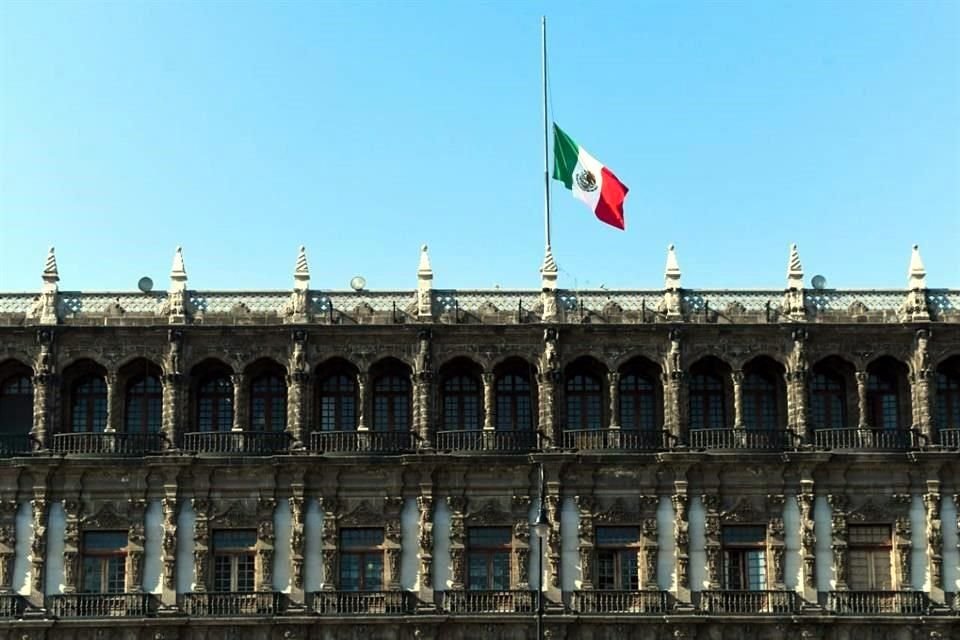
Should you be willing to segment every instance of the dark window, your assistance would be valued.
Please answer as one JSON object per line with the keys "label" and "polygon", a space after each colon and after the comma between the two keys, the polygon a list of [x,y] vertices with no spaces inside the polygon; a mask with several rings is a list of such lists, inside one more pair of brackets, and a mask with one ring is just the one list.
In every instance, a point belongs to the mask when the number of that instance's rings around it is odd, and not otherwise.
{"label": "dark window", "polygon": [[884,374],[870,373],[867,380],[867,422],[872,427],[885,430],[894,430],[898,428],[899,416],[899,406],[896,380],[892,377]]}
{"label": "dark window", "polygon": [[744,378],[742,389],[743,415],[744,425],[747,429],[766,430],[774,430],[778,428],[777,403],[777,388],[774,381],[758,373],[747,373]]}
{"label": "dark window", "polygon": [[444,381],[443,388],[444,429],[454,431],[478,430],[482,427],[481,410],[481,393],[480,386],[475,378],[463,375],[456,375]]}
{"label": "dark window", "polygon": [[506,431],[529,431],[533,428],[532,397],[531,386],[526,378],[513,374],[506,374],[497,379],[495,388],[496,394],[496,429]]}
{"label": "dark window", "polygon": [[656,403],[655,386],[649,379],[633,374],[621,375],[619,386],[619,397],[620,425],[624,429],[651,431],[656,428]]}
{"label": "dark window", "polygon": [[511,546],[512,536],[510,527],[471,527],[468,531],[468,581],[467,588],[471,590],[510,590],[511,568]]}
{"label": "dark window", "polygon": [[374,421],[373,428],[377,431],[391,431],[404,432],[410,429],[410,383],[406,378],[394,375],[388,375],[378,378],[374,384],[373,394],[374,408]]}
{"label": "dark window", "polygon": [[891,533],[889,525],[850,525],[848,529],[849,586],[850,590],[892,590],[891,569]]}
{"label": "dark window", "polygon": [[340,573],[339,588],[344,591],[379,591],[383,589],[383,551],[384,533],[382,528],[357,528],[340,530]]}
{"label": "dark window", "polygon": [[846,397],[844,380],[839,376],[822,372],[815,372],[812,376],[810,382],[811,406],[811,415],[814,427],[822,429],[837,429],[846,427]]}
{"label": "dark window", "polygon": [[938,371],[936,379],[936,395],[937,423],[938,427],[943,429],[952,428],[960,428],[960,375],[953,375]]}
{"label": "dark window", "polygon": [[282,377],[268,374],[254,379],[251,384],[250,407],[250,423],[252,431],[280,432],[286,429],[286,386]]}
{"label": "dark window", "polygon": [[77,381],[73,386],[71,402],[71,428],[73,432],[103,432],[107,423],[107,389],[104,379],[98,376],[87,376]]}
{"label": "dark window", "polygon": [[82,591],[86,593],[123,593],[125,589],[125,573],[127,532],[118,531],[84,532],[82,552],[82,574],[81,579]]}
{"label": "dark window", "polygon": [[722,528],[723,570],[724,588],[730,590],[744,590],[757,591],[766,589],[766,531],[764,526],[726,526]]}
{"label": "dark window", "polygon": [[128,384],[126,396],[125,431],[129,433],[159,433],[162,420],[162,385],[156,376],[148,376],[136,378]]}
{"label": "dark window", "polygon": [[583,374],[575,374],[567,380],[566,391],[567,428],[573,430],[598,430],[604,428],[602,417],[602,389],[599,379],[595,376]]}
{"label": "dark window", "polygon": [[23,375],[5,379],[0,386],[0,433],[13,434],[25,434],[30,432],[32,428],[33,412],[33,392],[31,380],[28,376]]}
{"label": "dark window", "polygon": [[689,387],[690,429],[721,429],[727,427],[726,420],[724,388],[723,382],[719,376],[708,374],[691,375]]}
{"label": "dark window", "polygon": [[597,564],[597,588],[604,590],[639,590],[639,581],[637,556],[639,548],[639,531],[637,527],[596,527]]}
{"label": "dark window", "polygon": [[213,574],[214,582],[213,591],[218,592],[254,592],[255,556],[256,532],[252,530],[221,530],[213,532]]}
{"label": "dark window", "polygon": [[320,383],[319,397],[320,427],[322,431],[352,431],[356,429],[357,423],[357,387],[355,378],[342,373],[331,375]]}
{"label": "dark window", "polygon": [[221,376],[208,379],[202,382],[198,388],[197,409],[198,413],[197,422],[199,430],[204,432],[215,431],[228,431],[232,429],[233,415],[233,386],[229,376]]}

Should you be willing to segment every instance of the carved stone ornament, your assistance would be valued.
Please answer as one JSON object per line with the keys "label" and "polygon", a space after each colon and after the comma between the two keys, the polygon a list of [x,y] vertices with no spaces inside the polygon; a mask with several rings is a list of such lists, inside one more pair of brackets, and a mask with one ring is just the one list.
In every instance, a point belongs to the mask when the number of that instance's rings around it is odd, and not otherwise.
{"label": "carved stone ornament", "polygon": [[856,522],[888,522],[894,519],[900,509],[895,509],[891,508],[892,499],[885,504],[880,504],[871,498],[858,507],[850,511],[847,516],[849,521]]}
{"label": "carved stone ornament", "polygon": [[474,525],[481,525],[504,524],[511,522],[514,518],[511,514],[501,508],[497,502],[493,500],[487,500],[478,511],[467,514],[466,518],[469,524]]}
{"label": "carved stone ornament", "polygon": [[637,518],[635,513],[631,513],[627,508],[627,506],[622,498],[616,498],[607,509],[596,514],[594,518],[596,522],[603,523],[623,523],[636,520]]}
{"label": "carved stone ornament", "polygon": [[118,513],[114,502],[105,502],[99,510],[92,515],[82,519],[81,524],[84,529],[126,529],[130,523],[130,519],[127,515]]}
{"label": "carved stone ornament", "polygon": [[767,521],[767,514],[755,508],[751,500],[744,498],[740,498],[731,508],[721,513],[721,518],[723,522],[734,523],[759,523]]}
{"label": "carved stone ornament", "polygon": [[210,518],[211,524],[226,527],[242,527],[253,526],[256,522],[256,514],[249,509],[245,508],[241,501],[232,501],[226,509],[215,515]]}
{"label": "carved stone ornament", "polygon": [[341,526],[368,525],[382,525],[384,520],[384,515],[373,509],[368,500],[362,500],[354,509],[343,516],[340,520]]}

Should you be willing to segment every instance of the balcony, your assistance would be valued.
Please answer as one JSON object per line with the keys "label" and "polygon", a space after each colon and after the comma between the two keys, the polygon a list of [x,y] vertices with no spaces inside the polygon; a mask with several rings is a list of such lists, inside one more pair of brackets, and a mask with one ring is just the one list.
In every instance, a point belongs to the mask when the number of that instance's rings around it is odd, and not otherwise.
{"label": "balcony", "polygon": [[746,591],[741,590],[716,590],[700,592],[700,610],[705,613],[712,614],[739,614],[750,615],[763,614],[786,615],[798,612],[801,605],[801,600],[796,592],[787,590]]}
{"label": "balcony", "polygon": [[442,610],[451,614],[493,614],[536,613],[536,591],[506,590],[501,591],[483,590],[466,590],[464,591],[446,591],[442,593],[441,604]]}
{"label": "balcony", "polygon": [[913,430],[903,429],[890,430],[868,429],[817,429],[814,434],[816,447],[826,449],[871,450],[906,450],[920,447],[920,434]]}
{"label": "balcony", "polygon": [[571,593],[570,607],[574,612],[582,614],[666,614],[673,608],[673,602],[669,592],[652,590],[597,590],[595,591],[575,591]]}
{"label": "balcony", "polygon": [[20,434],[4,433],[0,435],[0,457],[10,457],[20,455],[29,455],[32,451],[32,437],[28,434]]}
{"label": "balcony", "polygon": [[960,448],[960,428],[946,428],[938,430],[939,440],[939,444],[944,447],[954,449]]}
{"label": "balcony", "polygon": [[404,615],[414,613],[416,608],[416,595],[407,591],[368,591],[364,592],[350,591],[327,591],[325,592],[315,592],[308,594],[308,605],[311,611],[323,616],[380,615]]}
{"label": "balcony", "polygon": [[440,431],[436,433],[436,449],[450,451],[522,453],[537,449],[538,434],[531,430],[466,430],[464,431]]}
{"label": "balcony", "polygon": [[689,431],[690,447],[697,449],[763,450],[776,451],[795,448],[795,434],[786,430],[763,430],[736,428],[734,429],[693,429]]}
{"label": "balcony", "polygon": [[46,607],[53,618],[95,618],[140,617],[152,616],[156,611],[157,602],[152,595],[144,593],[125,593],[121,594],[101,593],[78,593],[47,596],[45,602]]}
{"label": "balcony", "polygon": [[27,602],[22,596],[10,593],[0,594],[0,619],[10,619],[21,618],[24,614],[27,608]]}
{"label": "balcony", "polygon": [[273,616],[282,612],[283,594],[276,592],[225,592],[221,593],[187,593],[182,595],[181,608],[186,615],[197,617]]}
{"label": "balcony", "polygon": [[564,449],[587,450],[646,451],[657,451],[667,448],[667,442],[671,436],[662,430],[595,429],[597,430],[564,430],[562,444]]}
{"label": "balcony", "polygon": [[276,432],[229,431],[227,432],[196,432],[183,434],[181,449],[186,451],[204,454],[225,455],[271,455],[287,451],[290,439],[289,434],[283,431]]}
{"label": "balcony", "polygon": [[387,431],[318,431],[310,434],[310,447],[312,451],[323,453],[353,453],[357,454],[378,453],[382,454],[407,452],[412,450],[412,434],[408,431],[399,432]]}
{"label": "balcony", "polygon": [[158,453],[162,450],[163,436],[159,433],[94,432],[81,432],[79,433],[65,433],[53,434],[52,447],[53,452],[76,455],[131,456],[129,457],[141,456],[148,453]]}
{"label": "balcony", "polygon": [[828,595],[827,610],[839,615],[865,615],[869,616],[886,614],[901,615],[928,615],[932,605],[926,593],[919,591],[831,591]]}

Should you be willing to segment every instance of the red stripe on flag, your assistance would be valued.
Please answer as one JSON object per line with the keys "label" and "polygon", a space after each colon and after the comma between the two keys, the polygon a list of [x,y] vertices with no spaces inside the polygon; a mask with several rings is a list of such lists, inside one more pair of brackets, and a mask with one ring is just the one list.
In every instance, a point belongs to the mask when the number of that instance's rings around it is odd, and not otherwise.
{"label": "red stripe on flag", "polygon": [[602,185],[600,197],[595,210],[596,217],[603,222],[624,231],[625,227],[623,204],[629,189],[610,171],[606,167],[602,167]]}

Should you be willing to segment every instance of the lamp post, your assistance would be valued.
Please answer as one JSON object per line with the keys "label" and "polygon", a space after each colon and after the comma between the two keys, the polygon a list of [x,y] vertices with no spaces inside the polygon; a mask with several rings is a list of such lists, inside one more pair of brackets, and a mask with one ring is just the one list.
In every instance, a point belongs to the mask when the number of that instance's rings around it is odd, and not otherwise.
{"label": "lamp post", "polygon": [[543,640],[543,587],[542,583],[543,571],[543,541],[549,533],[550,526],[545,506],[543,484],[543,468],[541,463],[539,467],[538,498],[539,508],[533,527],[534,534],[537,539],[537,583],[536,606],[536,640]]}

